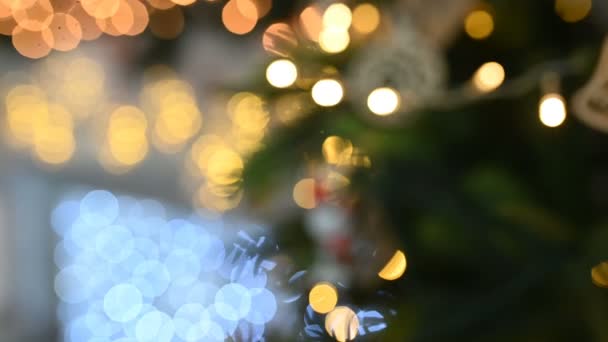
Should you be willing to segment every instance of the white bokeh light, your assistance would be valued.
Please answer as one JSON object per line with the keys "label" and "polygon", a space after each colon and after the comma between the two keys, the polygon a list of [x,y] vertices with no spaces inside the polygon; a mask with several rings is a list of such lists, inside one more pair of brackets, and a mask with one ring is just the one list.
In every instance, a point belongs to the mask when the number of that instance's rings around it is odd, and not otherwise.
{"label": "white bokeh light", "polygon": [[368,97],[367,102],[368,107],[373,113],[377,115],[384,116],[392,114],[399,109],[400,104],[401,100],[399,93],[394,89],[386,87],[381,87],[383,88],[378,88],[372,91]]}
{"label": "white bokeh light", "polygon": [[344,94],[343,86],[339,81],[332,79],[323,79],[314,84],[312,91],[312,97],[315,103],[321,106],[326,107],[330,107],[334,106],[338,104],[342,101]]}
{"label": "white bokeh light", "polygon": [[266,77],[269,83],[273,86],[277,88],[286,88],[294,84],[297,79],[298,75],[298,71],[296,65],[292,61],[285,59],[281,59],[274,61],[267,67],[266,72]]}

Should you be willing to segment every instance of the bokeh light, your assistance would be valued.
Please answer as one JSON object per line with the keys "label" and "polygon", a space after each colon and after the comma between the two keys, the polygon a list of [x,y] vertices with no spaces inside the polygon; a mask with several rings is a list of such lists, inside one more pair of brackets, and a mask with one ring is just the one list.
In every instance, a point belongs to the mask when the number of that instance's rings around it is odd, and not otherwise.
{"label": "bokeh light", "polygon": [[322,153],[326,162],[333,165],[348,165],[350,164],[354,149],[352,142],[350,140],[342,138],[338,136],[328,136],[324,141],[322,145]]}
{"label": "bokeh light", "polygon": [[344,95],[344,91],[342,85],[339,81],[332,79],[322,79],[315,83],[312,89],[311,94],[314,102],[321,106],[326,107],[330,107],[334,106],[338,104],[342,101]]}
{"label": "bokeh light", "polygon": [[337,27],[326,27],[320,32],[319,39],[319,45],[323,51],[333,54],[343,52],[349,46],[350,42],[350,36],[347,30]]}
{"label": "bokeh light", "polygon": [[492,91],[499,87],[503,82],[505,78],[505,71],[503,67],[499,63],[495,62],[487,62],[480,67],[476,72],[473,77],[473,84],[479,91],[483,92],[487,92]]}
{"label": "bokeh light", "polygon": [[605,261],[593,267],[591,271],[591,276],[593,284],[594,284],[599,287],[604,288],[608,288],[608,262]]}
{"label": "bokeh light", "polygon": [[380,12],[376,6],[370,3],[364,3],[356,6],[353,11],[352,16],[352,26],[355,31],[361,34],[368,34],[373,32],[377,29],[380,24],[381,18]]}
{"label": "bokeh light", "polygon": [[295,203],[300,207],[304,209],[312,209],[317,206],[316,193],[316,181],[311,178],[306,178],[301,180],[296,183],[293,189],[293,198]]}
{"label": "bokeh light", "polygon": [[281,59],[272,62],[267,68],[266,73],[266,77],[269,83],[273,86],[277,88],[286,88],[294,84],[297,79],[298,73],[296,65],[292,61],[285,59]]}
{"label": "bokeh light", "polygon": [[378,274],[380,278],[387,280],[392,281],[396,280],[402,277],[407,267],[407,262],[405,254],[401,251],[397,250],[392,257]]}
{"label": "bokeh light", "polygon": [[335,308],[338,301],[338,294],[337,289],[333,285],[329,283],[323,282],[324,283],[319,283],[314,286],[309,293],[309,304],[316,313],[325,314],[331,312]]}
{"label": "bokeh light", "polygon": [[302,30],[308,39],[315,42],[319,41],[319,36],[323,28],[323,16],[321,11],[318,7],[314,6],[309,6],[302,11],[299,19]]}
{"label": "bokeh light", "polygon": [[548,94],[542,97],[539,106],[539,118],[542,123],[546,126],[551,127],[556,127],[561,125],[565,121],[566,117],[566,107],[564,98],[561,95],[552,93],[553,94]]}
{"label": "bokeh light", "polygon": [[587,17],[591,10],[593,1],[591,0],[555,0],[555,10],[558,15],[565,21],[571,23],[577,22],[582,20]]}
{"label": "bokeh light", "polygon": [[392,114],[400,108],[401,98],[399,94],[395,89],[387,87],[381,87],[383,88],[378,88],[372,91],[368,97],[367,102],[368,107],[373,113],[377,115],[384,116]]}
{"label": "bokeh light", "polygon": [[114,110],[110,117],[106,137],[106,142],[109,151],[113,159],[120,164],[128,167],[133,166],[139,163],[144,159],[148,152],[147,127],[147,119],[144,113],[138,108],[134,106],[122,106]]}
{"label": "bokeh light", "polygon": [[60,317],[65,341],[144,341],[148,342],[193,341],[222,341],[236,338],[247,332],[255,331],[255,340],[263,339],[265,325],[273,320],[278,310],[278,304],[274,292],[269,288],[268,273],[277,264],[261,257],[257,251],[265,248],[266,236],[251,236],[246,231],[240,231],[224,242],[222,228],[224,221],[193,216],[189,219],[166,219],[166,209],[159,202],[115,195],[105,190],[95,190],[77,198],[71,195],[61,202],[53,212],[51,222],[60,239],[55,251],[55,264],[59,267],[54,286],[62,308]]}
{"label": "bokeh light", "polygon": [[334,3],[327,8],[323,15],[323,19],[322,23],[325,28],[332,27],[346,31],[350,28],[352,21],[352,14],[348,6],[342,3]]}
{"label": "bokeh light", "polygon": [[359,319],[353,310],[345,306],[338,306],[325,317],[325,331],[337,341],[341,342],[352,341],[357,337],[359,329]]}
{"label": "bokeh light", "polygon": [[[222,21],[227,30],[238,35],[243,35],[252,31],[256,26],[258,19],[257,8],[252,4],[250,0],[229,0],[224,7],[222,13]],[[240,9],[246,8],[249,10],[244,13]],[[238,5],[240,1],[241,6]]]}
{"label": "bokeh light", "polygon": [[283,57],[287,57],[298,45],[298,41],[295,33],[289,25],[285,23],[276,23],[269,26],[264,32],[262,40],[263,46],[266,51],[271,54]]}
{"label": "bokeh light", "polygon": [[472,38],[480,40],[486,38],[490,36],[494,29],[494,21],[492,15],[488,12],[484,10],[475,10],[467,15],[464,25],[466,33]]}

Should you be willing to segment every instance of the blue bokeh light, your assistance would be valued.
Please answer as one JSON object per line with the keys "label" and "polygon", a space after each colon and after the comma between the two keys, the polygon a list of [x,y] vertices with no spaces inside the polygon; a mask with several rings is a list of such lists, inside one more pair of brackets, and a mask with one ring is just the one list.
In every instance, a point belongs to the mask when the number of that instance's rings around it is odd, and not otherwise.
{"label": "blue bokeh light", "polygon": [[265,237],[252,237],[244,231],[235,230],[232,234],[233,224],[227,224],[220,219],[207,219],[197,216],[167,219],[168,210],[158,201],[137,199],[127,196],[117,196],[105,190],[95,190],[77,197],[71,196],[58,204],[51,214],[51,224],[59,239],[54,252],[54,262],[58,269],[55,279],[55,291],[61,302],[58,309],[59,320],[64,324],[64,342],[163,342],[224,341],[228,339],[243,341],[258,341],[263,338],[265,327],[276,317],[277,301],[272,291],[268,288],[268,273],[277,263],[262,259],[258,251],[266,241]]}

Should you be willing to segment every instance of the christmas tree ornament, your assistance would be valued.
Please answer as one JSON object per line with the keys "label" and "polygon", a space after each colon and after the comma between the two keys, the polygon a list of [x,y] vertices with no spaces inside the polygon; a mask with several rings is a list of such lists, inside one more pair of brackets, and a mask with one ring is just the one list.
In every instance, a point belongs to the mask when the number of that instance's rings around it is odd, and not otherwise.
{"label": "christmas tree ornament", "polygon": [[572,102],[575,115],[582,121],[589,126],[595,129],[608,133],[608,39],[605,39],[598,63],[590,81],[580,90],[575,95]]}

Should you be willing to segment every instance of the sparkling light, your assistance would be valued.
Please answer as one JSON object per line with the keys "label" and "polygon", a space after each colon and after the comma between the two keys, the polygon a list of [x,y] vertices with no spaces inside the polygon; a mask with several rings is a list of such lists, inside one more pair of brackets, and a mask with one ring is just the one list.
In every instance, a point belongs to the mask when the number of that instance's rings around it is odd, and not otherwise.
{"label": "sparkling light", "polygon": [[492,91],[499,87],[503,82],[505,78],[505,70],[499,63],[495,62],[487,62],[480,67],[476,72],[473,77],[473,84],[479,91],[486,92]]}
{"label": "sparkling light", "polygon": [[378,9],[375,5],[368,3],[364,3],[357,6],[354,10],[352,16],[352,23],[353,29],[359,33],[364,34],[368,34],[374,32],[378,27],[380,23],[381,17],[380,13]]}
{"label": "sparkling light", "polygon": [[344,91],[341,83],[336,80],[332,79],[322,79],[313,86],[311,94],[314,102],[321,106],[326,107],[330,107],[334,106],[338,104],[342,101],[344,95]]}
{"label": "sparkling light", "polygon": [[469,36],[475,39],[481,40],[486,38],[491,35],[494,29],[494,22],[491,14],[484,10],[477,10],[470,13],[465,19],[465,30]]}
{"label": "sparkling light", "polygon": [[331,312],[335,307],[338,301],[338,294],[336,289],[331,283],[317,283],[311,290],[309,294],[309,303],[314,311],[321,314],[325,314]]}
{"label": "sparkling light", "polygon": [[375,114],[382,116],[384,116],[392,114],[399,109],[400,104],[401,100],[399,93],[393,88],[384,87],[382,88],[378,88],[371,92],[367,100],[367,104],[369,109]]}
{"label": "sparkling light", "polygon": [[298,74],[297,68],[293,62],[289,60],[285,59],[281,59],[272,62],[268,67],[266,71],[266,77],[269,83],[273,86],[277,88],[286,88],[294,84],[297,78]]}
{"label": "sparkling light", "polygon": [[545,126],[552,127],[556,127],[561,125],[565,121],[566,117],[566,108],[565,101],[561,95],[557,94],[546,94],[541,100],[539,106],[539,117],[541,121]]}

